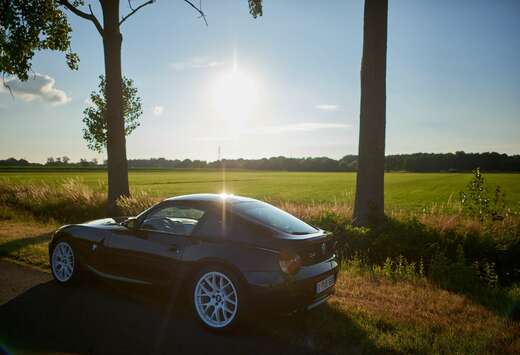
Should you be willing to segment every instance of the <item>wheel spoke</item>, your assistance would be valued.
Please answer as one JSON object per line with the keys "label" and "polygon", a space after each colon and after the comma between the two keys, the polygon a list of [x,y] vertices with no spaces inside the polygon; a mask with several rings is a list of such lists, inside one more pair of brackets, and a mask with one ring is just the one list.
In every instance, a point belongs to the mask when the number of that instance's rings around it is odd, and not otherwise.
{"label": "wheel spoke", "polygon": [[217,288],[215,279],[215,275],[213,272],[212,277],[212,286],[213,290],[217,290]]}
{"label": "wheel spoke", "polygon": [[234,305],[236,305],[236,301],[227,296],[225,297],[225,301]]}
{"label": "wheel spoke", "polygon": [[201,291],[202,291],[209,296],[211,293],[201,282],[200,288],[201,286]]}
{"label": "wheel spoke", "polygon": [[216,321],[216,318],[217,308],[218,307],[214,306],[213,311],[210,318],[213,319],[214,317]]}

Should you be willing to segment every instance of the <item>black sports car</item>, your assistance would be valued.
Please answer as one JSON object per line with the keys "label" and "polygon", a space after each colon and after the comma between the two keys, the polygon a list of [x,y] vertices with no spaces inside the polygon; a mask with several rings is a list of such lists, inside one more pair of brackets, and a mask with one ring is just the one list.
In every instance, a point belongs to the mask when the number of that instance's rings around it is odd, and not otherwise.
{"label": "black sports car", "polygon": [[108,218],[75,225],[64,226],[57,230],[49,246],[50,264],[56,282],[67,284],[78,279],[82,272],[87,270],[105,278],[136,284],[165,286],[187,291],[197,316],[204,325],[213,329],[226,329],[237,323],[249,309],[265,306],[269,308],[313,308],[322,303],[332,294],[337,274],[334,238],[329,233],[310,225],[271,205],[254,199],[230,195],[196,194],[166,199],[135,217],[118,219]]}

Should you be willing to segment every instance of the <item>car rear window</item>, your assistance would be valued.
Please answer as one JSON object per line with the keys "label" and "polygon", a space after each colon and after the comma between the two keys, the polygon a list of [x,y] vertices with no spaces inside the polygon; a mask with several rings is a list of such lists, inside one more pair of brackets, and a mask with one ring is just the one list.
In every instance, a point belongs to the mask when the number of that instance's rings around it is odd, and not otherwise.
{"label": "car rear window", "polygon": [[233,210],[240,215],[269,226],[283,232],[295,235],[302,235],[316,233],[318,230],[306,223],[286,212],[269,204],[257,201],[253,201],[251,202],[241,202],[233,205]]}

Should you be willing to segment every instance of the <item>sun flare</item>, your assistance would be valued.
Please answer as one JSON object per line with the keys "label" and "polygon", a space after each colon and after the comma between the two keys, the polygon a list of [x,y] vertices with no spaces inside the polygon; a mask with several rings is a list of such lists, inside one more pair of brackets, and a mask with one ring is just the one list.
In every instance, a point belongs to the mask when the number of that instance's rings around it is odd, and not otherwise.
{"label": "sun flare", "polygon": [[213,89],[213,103],[216,111],[221,119],[233,123],[237,123],[248,119],[253,112],[258,99],[258,90],[257,83],[253,77],[239,70],[235,67],[232,71],[221,74],[215,82]]}

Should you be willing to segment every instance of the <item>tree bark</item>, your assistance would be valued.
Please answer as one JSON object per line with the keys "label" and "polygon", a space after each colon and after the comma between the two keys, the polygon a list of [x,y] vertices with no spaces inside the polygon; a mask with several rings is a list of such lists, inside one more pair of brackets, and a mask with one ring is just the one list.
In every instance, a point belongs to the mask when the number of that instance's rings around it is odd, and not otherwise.
{"label": "tree bark", "polygon": [[119,197],[129,195],[128,168],[126,154],[126,141],[124,127],[124,120],[122,107],[123,101],[121,56],[122,34],[120,33],[119,18],[119,0],[101,0],[103,15],[103,40],[106,84],[106,98],[107,102],[106,109],[107,131],[108,202],[107,206],[109,215],[116,215],[119,213],[116,202]]}
{"label": "tree bark", "polygon": [[365,0],[363,50],[361,72],[361,96],[358,165],[354,214],[354,224],[363,226],[380,222],[384,217],[384,166],[385,144],[386,108],[386,69],[388,0]]}

